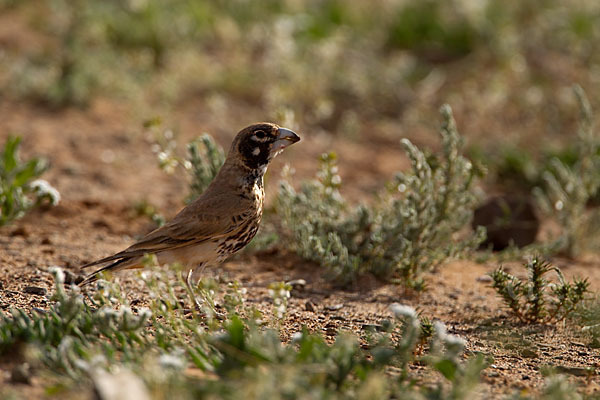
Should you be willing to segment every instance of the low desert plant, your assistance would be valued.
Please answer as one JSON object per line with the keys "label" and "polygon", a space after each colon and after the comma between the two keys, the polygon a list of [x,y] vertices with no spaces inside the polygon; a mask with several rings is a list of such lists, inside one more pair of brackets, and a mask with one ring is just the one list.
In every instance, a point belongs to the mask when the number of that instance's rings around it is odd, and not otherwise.
{"label": "low desert plant", "polygon": [[542,177],[545,184],[543,189],[536,188],[535,192],[543,209],[547,214],[555,216],[563,229],[558,241],[557,247],[571,257],[577,256],[597,231],[598,221],[600,215],[596,209],[590,212],[586,208],[590,200],[596,196],[600,187],[600,139],[594,134],[593,123],[593,117],[590,105],[582,88],[578,86],[574,89],[579,104],[581,117],[576,150],[576,160],[572,166],[557,157],[551,160],[549,169],[543,172]]}
{"label": "low desert plant", "polygon": [[145,123],[146,127],[155,131],[156,143],[154,149],[157,154],[160,168],[168,173],[172,173],[177,169],[183,169],[189,177],[189,188],[190,192],[187,199],[188,202],[198,197],[207,188],[219,171],[225,160],[225,153],[221,146],[217,144],[209,134],[204,134],[187,144],[187,158],[180,157],[177,153],[177,144],[174,138],[173,130],[160,131],[160,121],[157,119]]}
{"label": "low desert plant", "polygon": [[43,180],[36,179],[48,168],[48,164],[43,159],[35,158],[22,162],[19,156],[20,137],[9,137],[0,155],[0,226],[4,225],[23,216],[32,208],[46,202],[55,205],[61,200],[58,191]]}
{"label": "low desert plant", "polygon": [[596,296],[583,302],[578,306],[576,311],[573,316],[578,325],[582,327],[582,331],[590,337],[590,346],[596,348],[600,348],[600,297]]}
{"label": "low desert plant", "polygon": [[299,191],[294,190],[288,179],[282,182],[277,200],[277,213],[281,218],[285,229],[283,236],[284,242],[301,256],[325,266],[335,279],[343,283],[355,280],[361,273],[370,272],[385,278],[397,279],[407,286],[422,288],[421,275],[451,258],[460,256],[476,248],[484,237],[483,229],[470,234],[463,232],[470,222],[476,202],[473,186],[477,171],[461,153],[462,141],[456,129],[450,107],[446,105],[441,110],[443,121],[441,132],[444,153],[440,157],[424,153],[405,138],[402,143],[411,161],[411,171],[397,174],[372,207],[362,206],[351,208],[338,191],[341,182],[333,154],[321,156],[321,167],[315,180],[303,183]]}
{"label": "low desert plant", "polygon": [[[0,356],[19,348],[25,362],[35,363],[37,371],[44,371],[49,383],[54,375],[58,383],[47,390],[60,391],[81,390],[96,381],[96,371],[127,370],[138,376],[155,394],[167,392],[180,398],[209,397],[232,399],[247,398],[248,393],[253,393],[255,398],[364,398],[368,394],[383,398],[419,398],[466,399],[479,381],[480,372],[488,364],[482,356],[473,357],[466,362],[461,360],[465,340],[448,334],[440,322],[434,323],[434,334],[424,355],[416,356],[416,348],[421,341],[421,325],[415,311],[409,307],[396,305],[392,307],[393,318],[366,349],[360,347],[357,336],[341,333],[333,344],[328,344],[323,338],[304,329],[294,334],[290,345],[282,343],[276,330],[264,327],[231,311],[223,321],[201,324],[197,317],[185,318],[182,313],[179,285],[171,285],[165,271],[150,270],[141,274],[151,297],[150,308],[137,310],[130,305],[118,285],[100,280],[94,296],[86,299],[77,288],[65,289],[62,272],[56,268],[53,303],[48,311],[30,314],[14,308],[6,314],[0,310]],[[420,361],[444,377],[445,382],[433,387],[414,385],[408,364]],[[391,369],[395,370],[393,379],[388,375]],[[240,306],[239,299],[232,302]],[[207,380],[198,376],[211,376]]]}
{"label": "low desert plant", "polygon": [[[503,300],[514,316],[524,323],[549,323],[561,321],[574,311],[577,306],[584,298],[588,290],[589,284],[587,279],[576,279],[571,283],[566,281],[561,271],[538,257],[534,257],[524,265],[528,275],[527,280],[522,280],[508,273],[501,267],[493,271],[490,275],[493,281],[492,286]],[[558,283],[552,283],[546,279],[546,274],[554,270],[558,279]]]}
{"label": "low desert plant", "polygon": [[204,134],[187,145],[188,155],[188,160],[191,166],[190,170],[192,175],[192,180],[190,184],[190,200],[199,196],[208,186],[217,174],[224,162],[225,156],[223,149],[217,144],[209,134]]}
{"label": "low desert plant", "polygon": [[285,317],[287,312],[288,300],[291,294],[292,286],[282,281],[280,282],[274,282],[269,285],[268,290],[269,294],[273,301],[273,314],[276,318],[280,320]]}

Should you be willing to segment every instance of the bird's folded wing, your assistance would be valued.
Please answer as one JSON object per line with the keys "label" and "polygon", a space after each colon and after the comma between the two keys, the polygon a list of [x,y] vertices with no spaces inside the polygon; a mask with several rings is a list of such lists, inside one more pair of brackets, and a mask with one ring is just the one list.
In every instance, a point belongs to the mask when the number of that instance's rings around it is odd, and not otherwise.
{"label": "bird's folded wing", "polygon": [[[186,207],[167,224],[149,233],[138,242],[124,250],[111,256],[86,264],[82,268],[124,258],[139,256],[149,253],[154,253],[200,243],[210,239],[217,239],[227,235],[236,230],[240,225],[241,220],[245,220],[248,216],[237,211],[244,206],[238,203],[232,204],[232,195],[226,198],[200,199]],[[223,213],[222,206],[230,206],[230,213]]]}

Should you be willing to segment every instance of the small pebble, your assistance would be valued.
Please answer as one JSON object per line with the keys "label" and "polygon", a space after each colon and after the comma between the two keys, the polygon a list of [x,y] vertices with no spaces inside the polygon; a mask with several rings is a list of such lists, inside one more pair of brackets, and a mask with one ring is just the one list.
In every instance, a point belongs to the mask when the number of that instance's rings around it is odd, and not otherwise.
{"label": "small pebble", "polygon": [[330,311],[336,311],[342,308],[343,308],[344,304],[340,303],[341,304],[330,305],[332,306],[326,306],[325,308]]}
{"label": "small pebble", "polygon": [[537,352],[537,351],[534,350],[529,348],[522,349],[520,353],[522,357],[527,358],[538,358],[539,356]]}
{"label": "small pebble", "polygon": [[596,374],[593,368],[581,367],[556,366],[556,370],[560,373],[564,373],[569,374],[575,376],[587,376],[594,375]]}
{"label": "small pebble", "polygon": [[296,289],[306,286],[306,281],[303,279],[297,279],[293,280],[286,283]]}
{"label": "small pebble", "polygon": [[315,306],[311,301],[307,301],[305,304],[305,310],[310,312],[314,312],[316,311],[316,307]]}
{"label": "small pebble", "polygon": [[384,331],[384,327],[382,325],[378,324],[363,324],[361,327],[362,330],[372,331],[376,331],[381,332],[379,331]]}
{"label": "small pebble", "polygon": [[67,284],[77,284],[81,283],[84,279],[85,278],[81,275],[75,274],[67,270],[63,270],[64,274],[64,283]]}
{"label": "small pebble", "polygon": [[17,364],[11,371],[10,378],[11,383],[30,384],[31,382],[31,371],[30,367],[28,363]]}
{"label": "small pebble", "polygon": [[31,294],[39,295],[43,296],[47,294],[47,289],[40,287],[32,286],[28,286],[24,288],[24,293]]}
{"label": "small pebble", "polygon": [[13,230],[10,234],[12,236],[21,236],[26,238],[30,235],[29,234],[28,230],[24,227],[17,227],[17,228]]}
{"label": "small pebble", "polygon": [[141,299],[137,298],[135,299],[133,299],[130,303],[131,306],[135,306],[140,304],[142,303]]}
{"label": "small pebble", "polygon": [[487,283],[491,283],[493,280],[491,276],[487,275],[481,275],[483,276],[479,276],[476,280],[478,282]]}

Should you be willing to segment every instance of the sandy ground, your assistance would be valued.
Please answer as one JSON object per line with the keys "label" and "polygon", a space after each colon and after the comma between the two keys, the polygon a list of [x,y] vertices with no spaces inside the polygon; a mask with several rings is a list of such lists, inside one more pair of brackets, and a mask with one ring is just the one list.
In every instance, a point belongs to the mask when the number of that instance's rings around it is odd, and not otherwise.
{"label": "sandy ground", "polygon": [[[89,110],[47,111],[17,104],[0,103],[0,144],[11,134],[23,135],[23,156],[42,155],[48,158],[52,167],[44,177],[61,192],[62,200],[58,207],[37,210],[11,225],[0,228],[0,310],[5,312],[11,307],[29,308],[48,308],[52,281],[48,269],[57,264],[78,275],[79,265],[122,249],[153,227],[148,218],[137,216],[132,208],[136,202],[147,200],[167,216],[172,216],[180,208],[187,191],[184,176],[168,176],[158,168],[149,137],[141,128],[141,121],[122,111],[118,105],[97,101]],[[536,393],[544,383],[540,368],[549,365],[562,368],[588,393],[600,393],[599,376],[579,376],[586,367],[600,367],[600,351],[588,347],[582,334],[561,323],[555,326],[522,326],[510,319],[484,277],[498,264],[478,264],[471,262],[452,262],[427,277],[428,291],[418,296],[405,293],[397,287],[368,277],[359,286],[345,290],[337,289],[325,280],[319,266],[302,261],[294,255],[279,250],[265,253],[243,253],[220,267],[206,273],[239,280],[247,289],[246,302],[268,311],[272,307],[266,288],[272,282],[296,279],[306,279],[306,286],[294,290],[282,331],[284,340],[305,326],[332,339],[340,329],[361,333],[366,326],[390,318],[389,305],[395,302],[411,305],[428,318],[442,320],[451,332],[467,339],[467,353],[480,352],[494,356],[494,364],[483,372],[482,397],[488,398],[520,391]],[[399,144],[383,140],[350,141],[306,131],[297,130],[304,140],[282,154],[271,167],[267,182],[267,197],[272,198],[279,171],[286,162],[295,167],[299,178],[313,176],[317,154],[334,148],[341,158],[340,171],[347,185],[344,193],[354,200],[371,193],[397,170],[407,165]],[[225,148],[237,130],[259,118],[251,110],[241,118],[226,123],[214,120],[188,106],[172,117],[179,128],[178,142],[182,144],[204,131],[211,132]],[[600,257],[590,256],[583,262],[553,260],[567,276],[589,276],[592,291],[600,290]],[[120,278],[130,297],[145,303],[135,273],[124,273]],[[31,294],[30,286],[49,290],[44,294]],[[517,264],[508,266],[517,276],[523,272]],[[5,374],[0,374],[0,385],[8,384]],[[416,377],[420,367],[415,367]]]}

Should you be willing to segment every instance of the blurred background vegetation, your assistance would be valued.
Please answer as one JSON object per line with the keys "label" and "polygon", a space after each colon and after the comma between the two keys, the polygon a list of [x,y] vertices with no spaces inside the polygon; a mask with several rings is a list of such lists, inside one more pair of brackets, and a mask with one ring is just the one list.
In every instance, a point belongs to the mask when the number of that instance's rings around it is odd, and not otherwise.
{"label": "blurred background vegetation", "polygon": [[144,110],[167,111],[187,101],[200,98],[212,113],[226,119],[231,108],[250,107],[265,119],[286,110],[294,113],[298,124],[333,133],[364,136],[390,133],[391,125],[402,124],[402,132],[426,132],[435,123],[433,118],[442,102],[451,104],[466,135],[481,137],[480,145],[498,147],[497,140],[540,144],[530,135],[547,134],[551,144],[576,121],[576,104],[568,88],[578,82],[587,92],[592,104],[597,104],[600,82],[599,71],[600,3],[593,0],[510,2],[499,0],[410,1],[406,0],[343,1],[339,0],[246,0],[218,1],[142,0],[117,1],[67,0],[0,0],[0,93],[7,98],[31,100],[51,107],[86,106],[98,98],[114,99]]}

